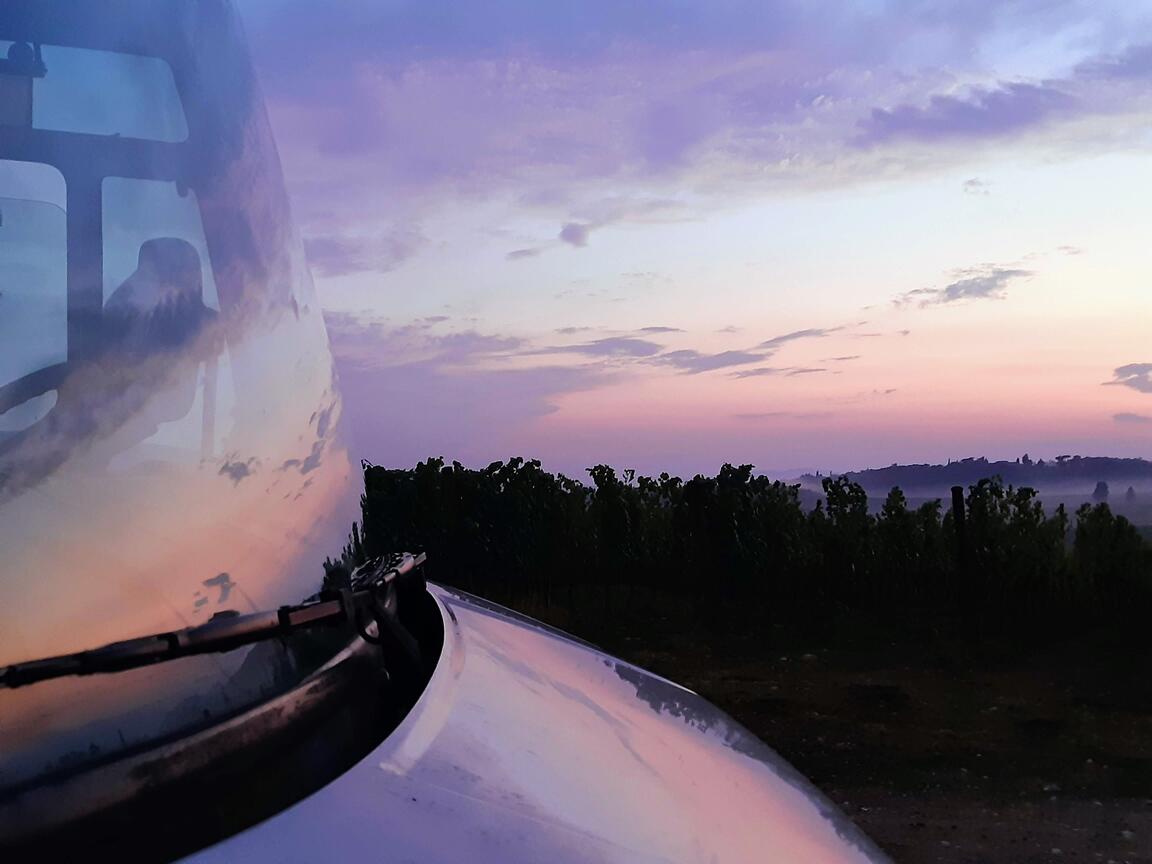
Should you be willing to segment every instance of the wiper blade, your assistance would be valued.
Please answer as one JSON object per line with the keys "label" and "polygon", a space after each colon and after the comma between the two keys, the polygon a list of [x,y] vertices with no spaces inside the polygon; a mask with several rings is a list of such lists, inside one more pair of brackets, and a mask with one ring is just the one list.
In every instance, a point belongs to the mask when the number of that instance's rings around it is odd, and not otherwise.
{"label": "wiper blade", "polygon": [[[353,571],[348,589],[322,592],[302,604],[249,614],[222,611],[202,625],[115,642],[94,649],[19,663],[0,668],[0,688],[12,689],[56,678],[117,672],[200,654],[219,653],[305,629],[350,623],[365,640],[375,644],[386,643],[415,662],[420,660],[418,644],[398,620],[396,586],[403,579],[421,579],[415,572],[426,560],[425,553],[375,559]],[[376,633],[369,626],[375,621]]]}

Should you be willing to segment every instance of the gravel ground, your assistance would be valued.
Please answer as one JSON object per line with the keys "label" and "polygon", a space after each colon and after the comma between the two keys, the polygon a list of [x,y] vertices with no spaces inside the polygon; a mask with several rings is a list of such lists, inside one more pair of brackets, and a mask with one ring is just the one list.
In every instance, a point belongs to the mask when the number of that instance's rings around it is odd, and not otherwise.
{"label": "gravel ground", "polygon": [[766,658],[681,640],[625,639],[608,646],[614,652],[689,686],[723,707],[792,762],[844,808],[898,862],[908,864],[998,862],[1152,862],[1152,649],[1133,650],[1102,635],[1023,654],[1018,647],[982,646],[979,658],[961,644],[930,649],[877,646],[869,649],[780,652]]}

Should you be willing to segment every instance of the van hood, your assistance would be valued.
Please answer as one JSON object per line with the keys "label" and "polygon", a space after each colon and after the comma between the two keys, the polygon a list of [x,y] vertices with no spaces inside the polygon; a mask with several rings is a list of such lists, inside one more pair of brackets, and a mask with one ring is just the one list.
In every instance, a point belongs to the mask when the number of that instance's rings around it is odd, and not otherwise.
{"label": "van hood", "polygon": [[382,860],[401,862],[622,862],[884,862],[890,859],[791,766],[731,718],[693,692],[524,617],[461,592],[430,585],[444,618],[444,653],[422,697],[401,724],[378,748],[331,784],[266,821],[184,860],[191,862],[293,862]]}

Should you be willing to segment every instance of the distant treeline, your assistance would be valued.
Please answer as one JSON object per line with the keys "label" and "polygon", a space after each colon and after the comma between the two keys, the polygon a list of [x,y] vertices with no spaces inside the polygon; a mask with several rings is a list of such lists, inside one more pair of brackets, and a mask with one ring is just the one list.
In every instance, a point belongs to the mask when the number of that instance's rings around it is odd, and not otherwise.
{"label": "distant treeline", "polygon": [[[898,465],[847,473],[842,475],[870,490],[887,489],[898,486],[906,490],[929,488],[945,489],[956,484],[973,484],[984,478],[999,477],[1003,482],[1018,485],[1034,485],[1040,487],[1079,485],[1089,488],[1100,481],[1118,484],[1144,481],[1152,487],[1152,462],[1137,458],[1087,457],[1076,455],[1062,455],[1050,460],[1033,460],[1027,453],[1014,461],[990,461],[982,456],[953,461],[945,465],[920,464]],[[822,479],[817,475],[805,475],[802,480],[807,483],[814,483]],[[1112,491],[1124,493],[1124,487]]]}
{"label": "distant treeline", "polygon": [[399,550],[427,551],[429,578],[524,610],[583,633],[628,633],[651,625],[736,631],[760,638],[828,638],[857,619],[875,622],[898,638],[948,628],[951,632],[1053,637],[1104,624],[1142,634],[1152,612],[1152,548],[1125,518],[1113,514],[1107,504],[1085,505],[1069,516],[1062,506],[1047,514],[1031,489],[1008,486],[998,478],[980,479],[965,490],[966,535],[959,538],[953,512],[938,500],[911,509],[899,488],[893,488],[880,511],[870,514],[865,489],[847,477],[823,477],[824,499],[811,511],[801,506],[799,487],[753,475],[753,466],[724,466],[716,477],[641,477],[603,465],[589,469],[591,485],[542,470],[539,462],[515,458],[477,471],[432,458],[407,471],[366,465],[362,531],[356,531],[345,555],[352,559]]}

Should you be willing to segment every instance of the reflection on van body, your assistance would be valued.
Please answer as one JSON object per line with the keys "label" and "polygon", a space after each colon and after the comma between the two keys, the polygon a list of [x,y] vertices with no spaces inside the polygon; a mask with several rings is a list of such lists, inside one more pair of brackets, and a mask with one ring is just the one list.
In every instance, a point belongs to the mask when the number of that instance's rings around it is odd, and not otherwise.
{"label": "reflection on van body", "polygon": [[[347,454],[339,441],[340,411],[322,319],[291,221],[266,118],[242,51],[235,16],[225,3],[141,2],[6,2],[0,18],[0,220],[0,548],[5,552],[0,592],[0,665],[89,648],[114,640],[202,623],[221,610],[253,611],[299,600],[319,587],[324,559],[339,550],[356,501]],[[244,665],[245,650],[119,675],[113,693],[100,678],[65,679],[22,690],[0,690],[0,787],[145,742],[236,708],[289,683],[291,670],[276,664]]]}

